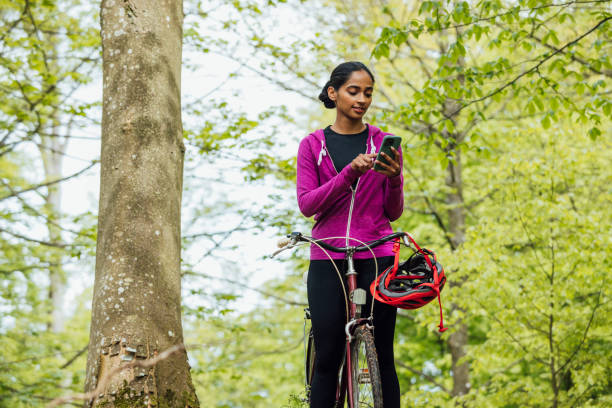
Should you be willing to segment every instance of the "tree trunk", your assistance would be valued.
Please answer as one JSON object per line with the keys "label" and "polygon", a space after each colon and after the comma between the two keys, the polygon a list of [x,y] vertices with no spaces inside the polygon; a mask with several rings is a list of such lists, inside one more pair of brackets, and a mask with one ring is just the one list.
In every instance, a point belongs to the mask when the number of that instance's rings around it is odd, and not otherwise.
{"label": "tree trunk", "polygon": [[[446,202],[449,208],[448,213],[450,240],[453,251],[458,249],[465,241],[465,203],[463,195],[461,151],[460,146],[465,136],[463,132],[459,132],[452,135],[445,133],[448,143],[447,152],[452,153],[453,160],[449,161],[445,183],[449,188],[446,198]],[[447,343],[451,352],[451,358],[453,381],[452,396],[458,396],[468,394],[470,387],[470,367],[467,361],[460,363],[461,359],[466,356],[466,349],[469,333],[467,323],[462,319],[457,321],[448,339]],[[443,108],[445,117],[450,118],[457,124],[457,111],[461,102],[447,98]],[[464,58],[460,57],[457,61],[457,65],[464,67],[465,63]],[[464,84],[465,77],[460,73],[457,78],[460,84]],[[452,281],[451,285],[462,286],[463,280]],[[461,310],[458,305],[451,303],[451,310]],[[447,45],[441,47],[441,51],[445,52]],[[462,30],[458,28],[458,34]]]}
{"label": "tree trunk", "polygon": [[184,146],[182,140],[180,85],[183,10],[181,0],[154,2],[140,0],[103,0],[101,8],[101,30],[103,50],[103,101],[101,174],[96,269],[87,371],[86,391],[93,391],[98,384],[104,385],[87,406],[121,407],[126,406],[199,407],[190,375],[185,351],[173,354],[149,369],[138,368],[123,370],[106,382],[108,372],[127,361],[152,357],[175,345],[183,343],[180,294],[180,218]]}
{"label": "tree trunk", "polygon": [[[63,296],[66,284],[64,272],[62,268],[62,254],[58,251],[53,251],[50,257],[48,297],[49,305],[49,319],[47,323],[47,330],[56,333],[63,331],[64,318],[63,313]],[[51,137],[42,136],[39,148],[45,173],[45,180],[55,180],[61,178],[62,170],[63,154],[67,145],[65,140],[53,136],[55,125],[51,129]],[[61,230],[59,225],[61,210],[61,186],[57,183],[47,187],[47,193],[45,197],[45,213],[49,242],[56,243],[62,243]]]}
{"label": "tree trunk", "polygon": [[[461,153],[459,148],[455,147],[453,150],[455,159],[449,163],[447,170],[446,184],[451,189],[447,196],[447,203],[450,207],[448,212],[449,220],[449,228],[453,249],[457,249],[465,240],[465,216],[464,203],[462,191],[462,178]],[[463,358],[466,354],[465,348],[468,341],[468,329],[467,325],[462,319],[456,322],[456,328],[450,335],[448,339],[448,345],[451,351],[453,380],[452,396],[466,395],[469,391],[469,365],[467,362],[459,363],[459,360]],[[458,305],[452,304],[451,309],[457,309]],[[453,284],[460,286],[463,283],[460,281]],[[451,146],[455,144],[454,141]]]}

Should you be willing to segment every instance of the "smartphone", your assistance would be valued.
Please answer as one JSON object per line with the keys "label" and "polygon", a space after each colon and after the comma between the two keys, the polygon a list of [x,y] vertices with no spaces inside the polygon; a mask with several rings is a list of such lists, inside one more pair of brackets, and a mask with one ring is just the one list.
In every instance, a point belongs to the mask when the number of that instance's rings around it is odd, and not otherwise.
{"label": "smartphone", "polygon": [[[399,151],[399,148],[401,140],[401,136],[390,135],[386,135],[383,140],[380,149],[376,158],[376,160],[384,163],[388,164],[387,160],[380,154],[384,152],[384,153],[393,158],[395,156],[391,150],[391,146],[392,147]],[[381,170],[384,168],[378,164],[375,163],[374,170]]]}

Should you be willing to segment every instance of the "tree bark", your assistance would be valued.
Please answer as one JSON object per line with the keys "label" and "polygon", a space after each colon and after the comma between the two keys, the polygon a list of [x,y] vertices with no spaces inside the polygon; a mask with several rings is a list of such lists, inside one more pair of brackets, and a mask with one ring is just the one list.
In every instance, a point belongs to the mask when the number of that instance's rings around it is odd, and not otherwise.
{"label": "tree bark", "polygon": [[[46,329],[56,334],[62,332],[64,327],[63,304],[63,295],[65,291],[66,283],[65,275],[62,266],[62,254],[58,251],[53,251],[50,259],[48,296],[50,311]],[[58,137],[42,137],[40,149],[45,175],[45,180],[56,180],[62,177],[62,165],[63,159],[62,155],[65,151],[67,145],[66,140],[62,140]],[[58,183],[47,187],[47,193],[45,197],[45,215],[47,219],[48,240],[52,243],[62,243],[61,230],[59,226],[61,210],[61,187]]]}
{"label": "tree bark", "polygon": [[[462,177],[461,154],[460,149],[456,147],[453,149],[454,155],[454,161],[449,162],[447,169],[446,185],[451,189],[447,195],[447,199],[449,223],[450,239],[452,243],[453,249],[457,249],[465,240],[465,216],[464,201],[462,191]],[[465,348],[468,341],[468,329],[467,325],[462,319],[456,322],[456,327],[450,335],[448,339],[448,345],[451,352],[453,380],[452,396],[466,395],[469,391],[469,366],[468,362],[459,362],[466,354]],[[455,303],[450,306],[454,310],[459,308]],[[459,286],[463,283],[459,281],[452,284]]]}
{"label": "tree bark", "polygon": [[[463,193],[461,150],[459,146],[464,140],[464,135],[461,131],[453,135],[445,134],[448,142],[447,152],[452,153],[453,160],[449,161],[445,183],[450,188],[446,196],[446,202],[448,206],[448,213],[450,240],[453,251],[457,250],[465,241],[465,203]],[[460,362],[466,355],[466,349],[468,342],[469,332],[467,323],[461,318],[456,323],[454,328],[447,341],[451,354],[451,358],[453,381],[452,396],[459,396],[467,394],[470,388],[470,367],[467,361]],[[448,98],[443,108],[445,116],[456,122],[459,109],[459,102]],[[450,309],[463,311],[457,304],[452,303]],[[463,285],[463,280],[456,280],[451,285],[458,286]],[[463,84],[465,79],[462,74],[457,76],[459,83]],[[465,65],[464,59],[460,57],[456,63],[461,66]],[[448,46],[443,46],[441,51],[445,50]]]}
{"label": "tree bark", "polygon": [[111,407],[126,406],[199,407],[192,383],[185,351],[174,353],[149,369],[135,368],[122,371],[106,381],[108,372],[124,362],[153,357],[164,350],[183,342],[180,295],[180,218],[184,146],[182,140],[180,85],[183,10],[181,0],[150,2],[142,0],[103,0],[101,7],[101,30],[103,50],[103,101],[101,174],[96,267],[86,385],[86,392],[94,390],[99,383],[103,387],[87,405]]}

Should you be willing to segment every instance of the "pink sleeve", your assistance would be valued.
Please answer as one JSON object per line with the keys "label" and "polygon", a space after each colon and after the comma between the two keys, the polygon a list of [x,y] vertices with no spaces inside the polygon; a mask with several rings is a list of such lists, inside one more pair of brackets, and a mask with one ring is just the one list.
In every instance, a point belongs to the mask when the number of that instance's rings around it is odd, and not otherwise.
{"label": "pink sleeve", "polygon": [[[404,204],[403,179],[403,171],[401,171],[399,176],[387,178],[385,185],[384,210],[390,221],[394,221],[398,219],[403,212]],[[403,160],[401,148],[399,149],[400,157],[400,163],[403,169]]]}
{"label": "pink sleeve", "polygon": [[350,191],[350,186],[361,174],[357,171],[353,170],[349,165],[342,169],[340,173],[333,177],[321,186],[319,174],[320,169],[318,163],[319,151],[313,152],[309,138],[306,138],[301,141],[298,152],[297,161],[297,199],[300,210],[304,216],[309,217],[326,210],[337,200],[340,194]]}

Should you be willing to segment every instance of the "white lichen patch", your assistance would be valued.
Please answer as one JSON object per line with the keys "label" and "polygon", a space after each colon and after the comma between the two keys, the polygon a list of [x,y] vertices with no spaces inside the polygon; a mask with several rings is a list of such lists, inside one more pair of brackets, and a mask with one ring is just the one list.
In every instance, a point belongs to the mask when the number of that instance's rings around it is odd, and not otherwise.
{"label": "white lichen patch", "polygon": [[120,300],[119,301],[122,303],[124,303],[124,298],[122,297],[118,299]]}
{"label": "white lichen patch", "polygon": [[115,309],[119,309],[120,307],[120,305],[116,303],[114,306]]}
{"label": "white lichen patch", "polygon": [[156,230],[155,233],[155,235],[159,236],[160,235],[160,231],[158,230]]}
{"label": "white lichen patch", "polygon": [[123,287],[119,287],[117,290],[117,291],[119,295],[123,293],[125,289]]}
{"label": "white lichen patch", "polygon": [[168,331],[168,333],[169,337],[173,337],[174,335],[175,334],[171,331]]}

